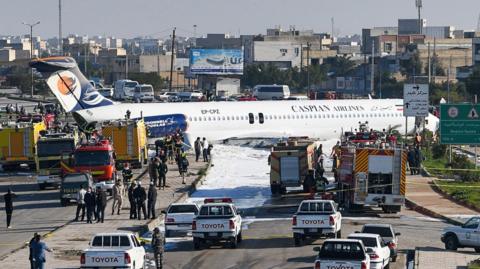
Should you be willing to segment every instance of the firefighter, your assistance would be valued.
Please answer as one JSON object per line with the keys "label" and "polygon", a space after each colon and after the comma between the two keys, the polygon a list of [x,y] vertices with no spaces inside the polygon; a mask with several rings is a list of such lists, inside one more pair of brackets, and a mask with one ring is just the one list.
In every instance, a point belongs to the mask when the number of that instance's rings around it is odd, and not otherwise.
{"label": "firefighter", "polygon": [[157,226],[154,230],[152,237],[151,245],[154,252],[154,256],[155,260],[156,268],[159,269],[163,268],[163,262],[164,242],[164,238],[160,231],[160,230]]}
{"label": "firefighter", "polygon": [[128,190],[128,197],[130,205],[130,219],[136,219],[137,217],[137,208],[136,203],[134,198],[135,182],[133,181],[129,187]]}
{"label": "firefighter", "polygon": [[132,169],[131,171],[130,166],[128,162],[124,164],[124,167],[122,171],[122,175],[124,183],[124,186],[128,186],[129,185],[131,180],[133,176]]}

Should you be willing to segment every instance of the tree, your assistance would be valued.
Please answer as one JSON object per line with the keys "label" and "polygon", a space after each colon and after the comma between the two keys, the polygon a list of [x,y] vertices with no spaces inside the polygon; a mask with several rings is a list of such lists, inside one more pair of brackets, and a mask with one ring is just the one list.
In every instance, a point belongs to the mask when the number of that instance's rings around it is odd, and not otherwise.
{"label": "tree", "polygon": [[479,67],[475,67],[472,73],[465,81],[466,92],[471,96],[478,95],[480,94],[480,69]]}
{"label": "tree", "polygon": [[[431,58],[431,63],[430,61],[431,67],[431,71],[432,75],[443,76],[445,76],[446,75],[445,70],[443,66],[439,60],[437,55],[435,53]],[[428,69],[429,71],[428,64],[425,67],[425,73],[428,74]]]}
{"label": "tree", "polygon": [[325,59],[325,61],[324,65],[326,65],[330,71],[334,72],[336,76],[341,76],[339,77],[351,75],[351,73],[355,70],[356,64],[351,59],[351,57],[341,56],[335,56],[337,57],[332,57]]}
{"label": "tree", "polygon": [[415,75],[421,74],[421,71],[422,63],[420,59],[418,51],[415,49],[410,55],[410,57],[406,60],[401,60],[400,63],[400,71],[402,75],[410,77],[417,76]]}

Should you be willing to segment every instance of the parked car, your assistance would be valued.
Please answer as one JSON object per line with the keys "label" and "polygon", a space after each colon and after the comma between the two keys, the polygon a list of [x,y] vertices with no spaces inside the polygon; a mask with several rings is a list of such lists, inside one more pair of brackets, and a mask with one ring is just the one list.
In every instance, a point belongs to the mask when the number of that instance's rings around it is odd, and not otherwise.
{"label": "parked car", "polygon": [[177,93],[175,92],[164,92],[160,94],[155,96],[155,97],[157,100],[167,102],[171,96],[177,96]]}
{"label": "parked car", "polygon": [[460,226],[453,226],[445,228],[442,233],[441,240],[445,245],[446,250],[457,250],[458,248],[462,248],[469,247],[474,248],[477,253],[480,253],[480,217],[473,217],[464,224]]}
{"label": "parked car", "polygon": [[401,234],[396,232],[392,226],[393,225],[387,224],[365,224],[362,228],[361,233],[364,233],[377,234],[381,236],[385,244],[389,247],[390,251],[390,255],[392,259],[392,262],[395,262],[397,258],[398,252],[398,238]]}
{"label": "parked car", "polygon": [[366,250],[370,257],[370,268],[375,269],[381,269],[388,268],[390,264],[390,250],[388,246],[384,243],[382,238],[377,234],[372,234],[357,233],[348,235],[348,239],[356,239],[362,241],[366,249]]}
{"label": "parked car", "polygon": [[121,268],[136,269],[145,268],[146,256],[144,247],[133,233],[102,233],[94,235],[89,244],[89,248],[83,251],[80,258],[80,268]]}
{"label": "parked car", "polygon": [[281,100],[286,99],[290,97],[290,91],[289,86],[285,85],[258,85],[254,87],[253,91],[253,95],[256,99],[261,100]]}
{"label": "parked car", "polygon": [[197,205],[193,203],[174,203],[169,206],[167,210],[161,212],[165,214],[165,237],[170,237],[173,233],[184,232],[182,233],[188,232],[192,230],[192,225],[194,217],[198,214],[199,209]]}
{"label": "parked car", "polygon": [[349,239],[327,239],[322,245],[322,247],[314,247],[313,250],[319,253],[318,254],[314,264],[314,269],[370,269],[370,258],[361,240]]}
{"label": "parked car", "polygon": [[69,202],[73,200],[77,201],[77,193],[81,186],[85,189],[90,188],[88,187],[93,187],[93,179],[90,173],[70,173],[72,174],[67,174],[61,179],[60,192],[60,201],[62,206],[66,206]]}
{"label": "parked car", "polygon": [[292,219],[292,227],[295,246],[300,246],[302,241],[304,241],[307,237],[318,238],[323,236],[328,237],[341,238],[342,218],[341,213],[337,211],[335,203],[330,200],[305,200],[302,201]]}
{"label": "parked car", "polygon": [[152,102],[154,99],[154,93],[152,85],[148,84],[140,84],[142,85],[137,85],[134,90],[133,99],[135,102],[139,103],[148,102]]}

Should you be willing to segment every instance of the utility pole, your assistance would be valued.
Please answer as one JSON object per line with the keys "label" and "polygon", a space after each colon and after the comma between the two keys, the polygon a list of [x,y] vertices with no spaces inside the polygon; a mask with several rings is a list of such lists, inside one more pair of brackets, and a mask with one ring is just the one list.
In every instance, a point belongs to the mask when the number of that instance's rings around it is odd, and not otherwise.
{"label": "utility pole", "polygon": [[129,62],[128,57],[128,53],[127,51],[125,58],[125,79],[128,79],[128,70],[129,72],[128,68]]}
{"label": "utility pole", "polygon": [[374,93],[374,81],[375,73],[374,75],[375,65],[374,67],[375,61],[375,44],[373,40],[372,41],[372,46],[371,59],[372,63],[371,64],[371,94],[373,97]]}
{"label": "utility pole", "polygon": [[176,27],[174,27],[173,30],[172,36],[171,53],[170,73],[169,87],[169,91],[172,91],[173,72],[174,59],[175,43],[175,35]]}
{"label": "utility pole", "polygon": [[90,76],[88,76],[87,63],[88,55],[89,47],[89,43],[86,43],[85,47],[84,56],[84,71],[87,78]]}
{"label": "utility pole", "polygon": [[428,82],[430,85],[431,81],[431,62],[430,47],[430,42],[428,42]]}
{"label": "utility pole", "polygon": [[452,56],[450,56],[449,61],[449,66],[447,74],[447,103],[450,103],[450,79],[452,63]]}
{"label": "utility pole", "polygon": [[310,72],[309,68],[310,64],[310,50],[311,44],[309,43],[307,43],[307,61],[306,65],[307,69],[307,94],[309,98],[310,96]]}
{"label": "utility pole", "polygon": [[[30,58],[32,61],[33,57],[33,51],[34,53],[33,44],[33,27],[34,27],[39,24],[40,24],[40,21],[37,22],[33,24],[28,24],[24,22],[22,23],[30,28]],[[30,69],[31,73],[31,96],[33,99],[34,89],[34,79],[33,68]],[[38,55],[37,56],[38,58]]]}
{"label": "utility pole", "polygon": [[59,36],[58,47],[59,55],[63,56],[63,45],[62,28],[62,0],[58,0],[59,16]]}
{"label": "utility pole", "polygon": [[331,17],[331,37],[333,43],[334,40],[334,28],[335,22],[334,17]]}
{"label": "utility pole", "polygon": [[159,77],[161,75],[160,70],[160,44],[157,44],[157,73]]}
{"label": "utility pole", "polygon": [[421,34],[422,34],[423,27],[421,19],[421,10],[423,6],[422,0],[416,0],[416,6],[418,10],[418,33]]}

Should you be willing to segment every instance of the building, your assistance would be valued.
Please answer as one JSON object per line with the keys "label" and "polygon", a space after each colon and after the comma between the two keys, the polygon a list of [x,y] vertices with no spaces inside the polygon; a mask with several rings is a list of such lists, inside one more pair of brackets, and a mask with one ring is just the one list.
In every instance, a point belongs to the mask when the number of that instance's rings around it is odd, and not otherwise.
{"label": "building", "polygon": [[472,40],[472,57],[473,65],[478,67],[479,65],[480,67],[480,37],[474,37]]}
{"label": "building", "polygon": [[302,55],[302,44],[294,41],[254,41],[254,55],[253,59],[254,63],[271,63],[281,69],[287,69],[293,67],[300,67],[301,63]]}
{"label": "building", "polygon": [[420,25],[422,29],[427,26],[426,25],[426,20],[424,19],[420,19],[420,21],[417,19],[398,19],[398,35],[403,35],[422,34],[420,31]]}
{"label": "building", "polygon": [[10,48],[1,48],[0,51],[0,62],[10,62],[15,60],[15,56],[16,56],[15,50],[14,50]]}
{"label": "building", "polygon": [[373,28],[366,28],[362,29],[362,53],[365,54],[371,54],[372,48],[372,43],[374,38],[379,36],[386,35],[398,35],[398,27],[375,27]]}

